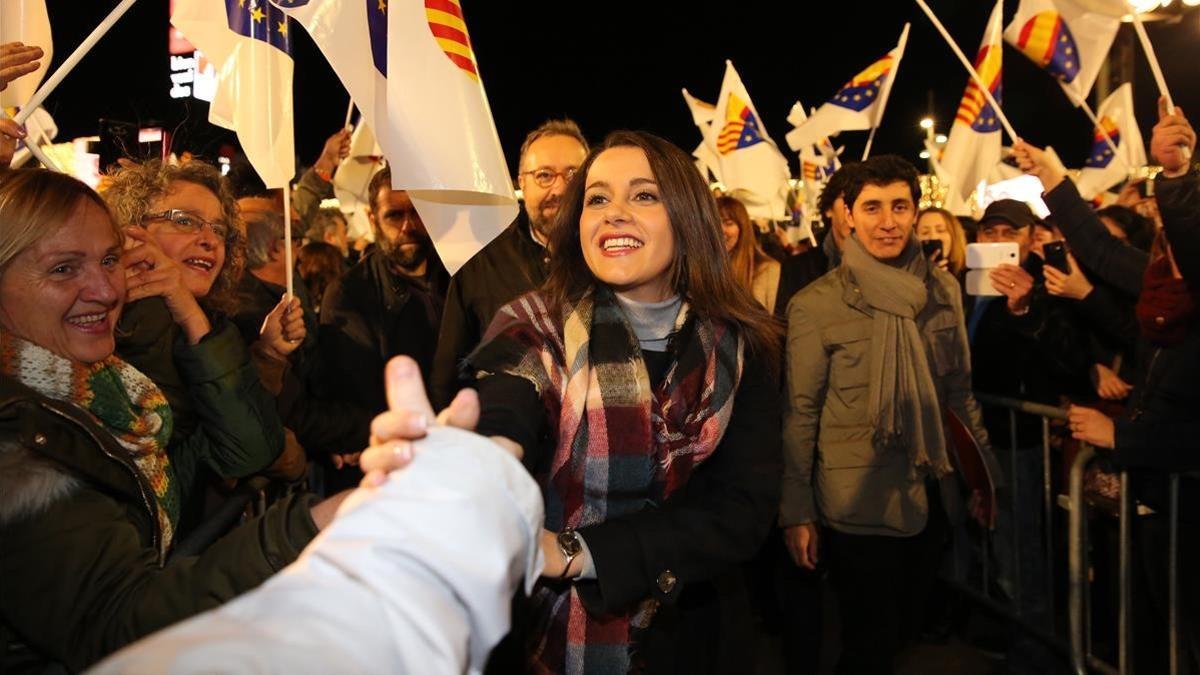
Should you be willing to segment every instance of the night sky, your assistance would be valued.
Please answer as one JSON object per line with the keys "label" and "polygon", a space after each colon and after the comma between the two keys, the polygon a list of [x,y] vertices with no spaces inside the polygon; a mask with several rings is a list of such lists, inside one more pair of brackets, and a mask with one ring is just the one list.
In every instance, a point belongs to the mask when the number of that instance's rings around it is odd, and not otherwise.
{"label": "night sky", "polygon": [[[784,149],[795,169],[795,155],[784,146],[788,111],[798,98],[808,107],[820,105],[852,76],[893,47],[906,20],[914,25],[873,153],[896,152],[917,163],[923,137],[917,120],[932,113],[939,132],[946,133],[968,77],[916,5],[905,0],[842,1],[838,2],[759,0],[713,3],[642,0],[616,0],[557,3],[461,1],[503,146],[511,168],[524,134],[545,118],[567,115],[579,122],[588,138],[599,141],[611,129],[636,128],[658,133],[690,151],[701,138],[679,93],[681,86],[710,103],[717,97],[727,57],[736,65],[772,138]],[[95,134],[99,117],[135,122],[157,121],[176,131],[175,147],[211,157],[231,134],[206,123],[207,104],[168,98],[167,0],[140,0],[48,100],[45,106],[60,126],[60,139]],[[1005,47],[1003,107],[1019,133],[1034,144],[1053,144],[1068,165],[1080,166],[1092,140],[1087,117],[1072,108],[1056,84],[1018,52]],[[326,137],[343,121],[348,95],[301,28],[295,32],[297,150],[301,164],[311,164]],[[1174,21],[1147,25],[1177,103],[1187,111],[1200,108],[1200,30],[1200,8],[1190,8]],[[115,0],[47,0],[56,44],[55,67],[116,4]],[[976,51],[992,2],[972,0],[928,0],[968,55]],[[1140,49],[1134,44],[1134,92],[1146,141],[1155,119],[1155,85]],[[847,132],[835,141],[852,157],[860,154],[867,132]],[[1016,10],[1017,0],[1006,1],[1005,23]],[[1123,25],[1119,40],[1133,38],[1132,27]]]}

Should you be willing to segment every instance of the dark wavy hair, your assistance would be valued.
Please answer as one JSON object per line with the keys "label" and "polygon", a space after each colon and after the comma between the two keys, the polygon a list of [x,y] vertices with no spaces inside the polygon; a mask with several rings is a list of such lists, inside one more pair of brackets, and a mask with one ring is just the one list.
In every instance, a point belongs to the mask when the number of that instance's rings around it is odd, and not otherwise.
{"label": "dark wavy hair", "polygon": [[612,132],[598,147],[592,150],[565,190],[550,241],[551,263],[545,289],[551,302],[559,306],[578,300],[598,283],[587,264],[582,249],[579,224],[584,205],[585,186],[590,168],[598,156],[609,149],[620,147],[638,148],[645,153],[657,184],[674,234],[674,257],[667,271],[672,288],[684,298],[699,317],[727,322],[739,329],[751,353],[766,357],[768,363],[778,364],[781,347],[781,327],[734,278],[724,246],[717,206],[708,186],[697,171],[691,157],[666,140],[645,132],[635,131]]}
{"label": "dark wavy hair", "polygon": [[1096,211],[1097,217],[1107,217],[1115,223],[1125,232],[1129,245],[1143,251],[1149,252],[1154,242],[1156,233],[1154,222],[1128,207],[1117,205],[1111,205]]}

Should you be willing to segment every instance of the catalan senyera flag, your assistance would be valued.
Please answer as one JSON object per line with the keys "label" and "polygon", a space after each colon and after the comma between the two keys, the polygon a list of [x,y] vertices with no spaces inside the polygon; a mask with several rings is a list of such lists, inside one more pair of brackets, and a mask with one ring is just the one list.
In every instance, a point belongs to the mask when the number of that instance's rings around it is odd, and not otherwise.
{"label": "catalan senyera flag", "polygon": [[45,0],[4,0],[0,5],[0,44],[20,42],[26,45],[41,47],[45,53],[36,71],[8,83],[7,87],[0,93],[0,108],[19,108],[31,98],[44,78],[53,57],[53,41]]}
{"label": "catalan senyera flag", "polygon": [[[939,164],[951,191],[965,201],[980,182],[986,179],[1000,160],[1002,139],[1001,124],[996,113],[972,77],[969,81],[959,106]],[[1002,51],[1002,0],[998,0],[989,19],[980,48],[974,63],[975,68],[998,103],[1001,99]]]}
{"label": "catalan senyera flag", "polygon": [[[1076,182],[1081,195],[1086,199],[1091,199],[1128,178],[1129,172],[1146,165],[1147,158],[1143,139],[1134,112],[1131,84],[1127,83],[1117,88],[1102,104],[1096,112],[1100,126],[1094,130],[1092,146],[1087,160]],[[1115,156],[1106,139],[1111,139],[1119,155]]]}
{"label": "catalan senyera flag", "polygon": [[458,0],[391,0],[387,15],[387,134],[406,151],[402,155],[389,157],[394,188],[407,190],[449,271],[453,273],[513,221],[518,212],[517,201],[469,35],[463,8]]}
{"label": "catalan senyera flag", "polygon": [[790,173],[787,161],[769,136],[756,110],[746,89],[732,63],[727,61],[722,87],[705,141],[715,152],[720,178],[730,192],[737,192],[752,216],[775,219],[786,218]]}
{"label": "catalan senyera flag", "polygon": [[1005,40],[1058,80],[1072,102],[1077,105],[1088,96],[1114,40],[1120,25],[1120,15],[1114,16],[1073,0],[1021,0],[1015,16],[1004,32]]}
{"label": "catalan senyera flag", "polygon": [[217,84],[209,115],[210,122],[236,132],[246,156],[268,188],[285,188],[295,173],[294,127],[292,86],[293,78],[289,19],[265,0],[176,0],[171,22],[216,66]]}
{"label": "catalan senyera flag", "polygon": [[727,103],[725,119],[717,138],[717,149],[720,154],[725,155],[737,150],[750,147],[763,141],[757,116],[747,103],[734,93],[730,93]]}
{"label": "catalan senyera flag", "polygon": [[443,263],[452,274],[509,224],[519,211],[472,46],[461,3],[456,0],[271,0],[304,25],[354,100],[391,166],[393,188],[407,191],[431,236]]}
{"label": "catalan senyera flag", "polygon": [[885,109],[887,100],[906,46],[910,25],[905,24],[896,47],[853,77],[826,103],[809,117],[806,122],[787,134],[787,141],[794,150],[806,144],[818,143],[822,138],[836,135],[842,131],[871,129],[879,126]]}

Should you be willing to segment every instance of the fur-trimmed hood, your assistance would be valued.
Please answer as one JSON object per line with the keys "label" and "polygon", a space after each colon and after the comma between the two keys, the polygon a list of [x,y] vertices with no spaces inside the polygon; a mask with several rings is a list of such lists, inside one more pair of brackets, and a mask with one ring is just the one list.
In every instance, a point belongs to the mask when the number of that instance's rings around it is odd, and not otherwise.
{"label": "fur-trimmed hood", "polygon": [[0,526],[41,513],[55,502],[66,497],[79,487],[80,480],[69,473],[59,464],[11,439],[0,439]]}

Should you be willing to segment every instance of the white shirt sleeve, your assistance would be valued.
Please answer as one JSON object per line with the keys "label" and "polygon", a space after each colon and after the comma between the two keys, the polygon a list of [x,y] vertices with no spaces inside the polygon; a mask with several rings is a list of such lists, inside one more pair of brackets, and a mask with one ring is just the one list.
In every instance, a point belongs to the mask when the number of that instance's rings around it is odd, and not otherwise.
{"label": "white shirt sleeve", "polygon": [[383,486],[350,495],[329,527],[311,543],[297,561],[258,588],[222,606],[130,645],[92,669],[96,674],[193,673],[480,673],[490,650],[509,630],[511,597],[523,577],[528,593],[544,566],[539,545],[544,512],[540,490],[517,460],[483,437],[456,429],[437,427],[418,443],[413,464],[392,474]]}

